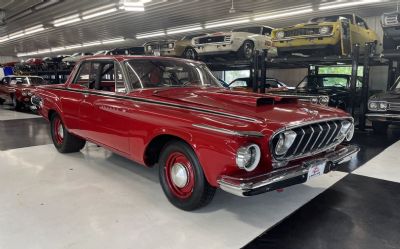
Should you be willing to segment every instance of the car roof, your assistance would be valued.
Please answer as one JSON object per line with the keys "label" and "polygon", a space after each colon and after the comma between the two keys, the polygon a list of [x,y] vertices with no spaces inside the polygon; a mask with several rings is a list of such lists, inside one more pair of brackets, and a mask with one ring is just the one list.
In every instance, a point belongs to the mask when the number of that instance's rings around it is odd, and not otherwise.
{"label": "car roof", "polygon": [[90,56],[86,56],[79,61],[82,61],[107,59],[112,59],[120,61],[140,59],[150,59],[165,60],[184,61],[193,63],[198,64],[204,64],[203,62],[185,59],[181,58],[169,57],[151,56],[141,55],[98,55],[94,56],[88,55]]}

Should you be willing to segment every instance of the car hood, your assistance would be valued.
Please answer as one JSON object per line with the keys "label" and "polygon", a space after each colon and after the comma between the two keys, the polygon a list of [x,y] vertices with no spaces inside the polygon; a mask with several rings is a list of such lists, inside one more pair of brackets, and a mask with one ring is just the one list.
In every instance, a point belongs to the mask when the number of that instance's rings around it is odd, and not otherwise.
{"label": "car hood", "polygon": [[[172,89],[153,90],[147,93],[148,99],[174,105],[181,107],[183,111],[188,112],[184,109],[200,110],[209,113],[210,116],[206,115],[197,115],[196,118],[203,117],[208,123],[213,122],[219,124],[229,124],[230,129],[233,123],[240,127],[248,127],[249,122],[255,125],[268,126],[278,128],[289,125],[300,124],[303,122],[349,116],[342,111],[327,107],[298,102],[296,98],[275,96],[276,95],[250,93],[244,92],[226,90],[219,88],[170,88]],[[210,117],[215,115],[217,117]],[[230,120],[235,122],[228,122]]]}
{"label": "car hood", "polygon": [[371,96],[370,100],[382,101],[393,102],[400,103],[400,91],[388,91],[390,92],[379,93],[372,96]]}
{"label": "car hood", "polygon": [[281,28],[278,30],[293,29],[308,27],[322,26],[326,25],[330,26],[335,24],[337,22],[308,22],[306,23],[302,23],[291,26],[290,26],[283,28]]}

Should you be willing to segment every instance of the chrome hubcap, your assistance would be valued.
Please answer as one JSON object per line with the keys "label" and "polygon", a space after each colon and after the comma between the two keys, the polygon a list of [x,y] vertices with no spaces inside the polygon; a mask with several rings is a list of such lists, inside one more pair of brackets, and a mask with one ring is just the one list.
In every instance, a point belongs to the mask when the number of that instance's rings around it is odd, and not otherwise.
{"label": "chrome hubcap", "polygon": [[173,165],[171,169],[171,178],[175,186],[179,187],[177,188],[182,188],[186,186],[188,179],[188,175],[186,170],[184,166],[180,163],[177,163]]}
{"label": "chrome hubcap", "polygon": [[57,130],[59,136],[62,138],[63,138],[63,126],[60,124],[58,128],[58,132]]}

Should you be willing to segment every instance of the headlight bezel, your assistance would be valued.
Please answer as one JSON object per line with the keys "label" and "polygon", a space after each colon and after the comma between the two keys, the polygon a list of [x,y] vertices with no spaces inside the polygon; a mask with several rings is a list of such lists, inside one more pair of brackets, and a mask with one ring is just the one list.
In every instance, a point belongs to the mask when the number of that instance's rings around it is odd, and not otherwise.
{"label": "headlight bezel", "polygon": [[285,155],[291,147],[293,144],[297,136],[297,133],[292,130],[287,130],[278,134],[279,138],[276,144],[275,145],[274,151],[274,155],[280,157]]}
{"label": "headlight bezel", "polygon": [[319,34],[322,35],[329,35],[331,32],[331,26],[321,26],[319,29]]}
{"label": "headlight bezel", "polygon": [[369,111],[378,112],[384,112],[388,110],[388,102],[386,101],[369,101],[368,104],[368,109]]}
{"label": "headlight bezel", "polygon": [[285,32],[283,31],[277,31],[276,34],[276,39],[281,39],[285,38]]}
{"label": "headlight bezel", "polygon": [[319,101],[318,103],[325,106],[328,106],[329,104],[330,99],[329,96],[321,96],[319,97]]}
{"label": "headlight bezel", "polygon": [[[238,168],[245,170],[248,172],[250,172],[256,169],[259,164],[261,160],[261,151],[260,147],[256,144],[255,143],[252,143],[242,146],[237,150],[235,158],[235,161]],[[250,157],[251,158],[247,158],[245,157]]]}

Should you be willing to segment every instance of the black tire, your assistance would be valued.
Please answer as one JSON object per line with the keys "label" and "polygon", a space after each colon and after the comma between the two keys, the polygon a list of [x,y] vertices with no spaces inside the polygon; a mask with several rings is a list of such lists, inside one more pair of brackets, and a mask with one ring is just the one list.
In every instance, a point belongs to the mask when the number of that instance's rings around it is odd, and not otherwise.
{"label": "black tire", "polygon": [[[53,143],[57,150],[61,153],[71,153],[78,152],[85,146],[86,142],[85,140],[74,135],[68,132],[63,123],[59,115],[58,114],[54,114],[51,118],[50,126],[51,130],[51,135],[53,142]],[[57,127],[59,121],[62,128],[62,137],[61,142],[57,134],[58,129]]]}
{"label": "black tire", "polygon": [[198,60],[198,55],[195,49],[191,47],[187,47],[189,48],[186,48],[182,55],[183,58],[188,59],[194,60]]}
{"label": "black tire", "polygon": [[386,134],[388,129],[388,123],[377,121],[373,121],[372,124],[373,129],[375,133],[380,134]]}
{"label": "black tire", "polygon": [[19,101],[18,100],[15,95],[12,95],[11,98],[12,100],[12,104],[15,110],[18,111],[22,110],[23,106],[23,104]]}
{"label": "black tire", "polygon": [[[159,165],[159,175],[160,183],[164,192],[170,203],[179,208],[186,211],[191,211],[205,206],[210,203],[215,193],[216,189],[209,184],[205,177],[203,170],[195,153],[191,147],[185,143],[180,141],[174,141],[167,144],[163,149],[160,156]],[[190,165],[190,169],[193,177],[189,177],[190,174],[186,167],[187,179],[185,185],[180,188],[175,185],[172,185],[171,178],[172,170],[168,170],[171,163],[170,158],[175,155],[183,155]],[[186,191],[188,192],[184,198],[177,196],[180,194],[175,192],[181,190],[188,186],[190,183],[194,186]],[[174,165],[178,164],[175,158]]]}
{"label": "black tire", "polygon": [[277,49],[277,56],[281,58],[283,58],[290,57],[291,55],[291,53],[289,52],[283,51],[278,48]]}
{"label": "black tire", "polygon": [[254,52],[254,43],[252,41],[248,40],[245,40],[239,50],[239,57],[243,59],[250,60],[254,59],[253,58]]}

